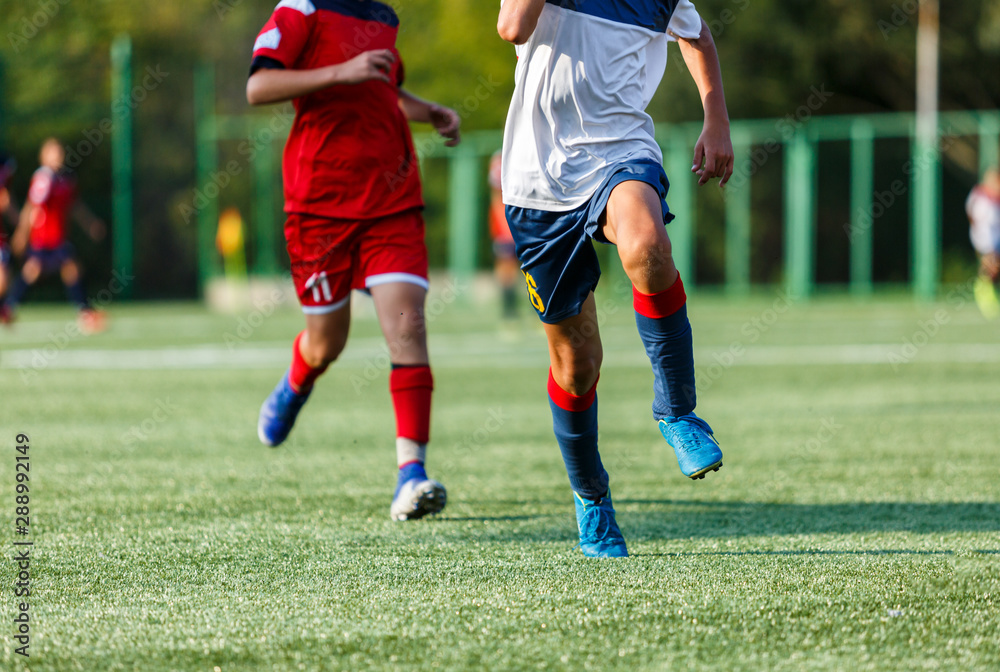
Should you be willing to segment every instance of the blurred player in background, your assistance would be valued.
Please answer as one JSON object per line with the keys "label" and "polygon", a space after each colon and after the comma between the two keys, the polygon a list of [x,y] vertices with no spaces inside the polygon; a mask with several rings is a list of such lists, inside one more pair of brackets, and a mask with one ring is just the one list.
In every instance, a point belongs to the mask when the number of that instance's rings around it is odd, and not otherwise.
{"label": "blurred player in background", "polygon": [[390,387],[396,418],[398,480],[389,515],[396,520],[416,519],[440,511],[446,503],[446,488],[426,475],[425,466],[433,383],[426,343],[424,304],[428,287],[421,184],[408,121],[429,122],[452,146],[458,143],[460,119],[453,110],[423,100],[403,89],[404,69],[395,45],[399,21],[392,8],[379,2],[359,0],[297,0],[280,2],[255,42],[246,98],[252,105],[294,100],[296,115],[284,153],[285,234],[293,277],[307,325],[294,341],[291,367],[261,408],[257,432],[262,442],[275,447],[286,439],[317,378],[335,361],[345,346],[349,330],[351,289],[370,292],[391,357]]}
{"label": "blurred player in background", "polygon": [[995,319],[1000,316],[1000,301],[997,296],[996,285],[1000,276],[1000,172],[994,168],[986,172],[982,180],[970,193],[966,202],[966,210],[970,223],[970,237],[973,245],[980,258],[979,276],[975,286],[975,297],[982,312],[988,319]]}
{"label": "blurred player in background", "polygon": [[665,201],[668,185],[651,118],[644,112],[666,67],[668,40],[675,40],[700,92],[705,113],[704,129],[696,144],[693,169],[702,185],[717,176],[723,185],[732,173],[733,153],[719,63],[711,32],[689,0],[620,2],[608,0],[572,3],[548,3],[544,0],[504,0],[498,22],[500,36],[516,45],[515,89],[504,132],[502,185],[506,210],[533,305],[545,325],[551,360],[548,388],[553,424],[572,486],[582,552],[589,557],[620,557],[628,555],[611,500],[608,478],[598,451],[597,383],[603,357],[594,296],[601,270],[590,238],[615,245],[633,288],[634,317],[654,374],[653,415],[686,476],[697,479],[722,466],[722,454],[708,424],[693,413],[696,401],[692,339],[683,285],[673,262],[665,224],[672,219]]}
{"label": "blurred player in background", "polygon": [[25,257],[20,276],[14,282],[7,300],[7,307],[12,314],[29,288],[44,276],[58,273],[67,289],[68,298],[78,310],[81,330],[88,334],[103,330],[104,314],[91,308],[87,298],[80,266],[74,257],[74,250],[67,238],[68,219],[72,216],[94,242],[101,240],[106,232],[105,224],[77,199],[76,181],[72,174],[64,168],[65,151],[57,138],[49,138],[42,145],[39,157],[41,166],[33,175],[25,205],[21,212],[19,224],[12,241],[14,255]]}
{"label": "blurred player in background", "polygon": [[9,324],[11,320],[11,313],[5,302],[5,297],[9,287],[11,254],[6,235],[5,221],[9,222],[11,228],[16,228],[19,216],[16,203],[8,187],[9,182],[16,169],[16,163],[14,159],[0,152],[0,323]]}
{"label": "blurred player in background", "polygon": [[489,182],[491,190],[491,197],[489,213],[489,222],[494,260],[494,273],[501,290],[502,317],[509,320],[516,319],[518,314],[516,286],[519,269],[514,241],[505,214],[501,188],[501,152],[498,151],[492,155],[489,168]]}

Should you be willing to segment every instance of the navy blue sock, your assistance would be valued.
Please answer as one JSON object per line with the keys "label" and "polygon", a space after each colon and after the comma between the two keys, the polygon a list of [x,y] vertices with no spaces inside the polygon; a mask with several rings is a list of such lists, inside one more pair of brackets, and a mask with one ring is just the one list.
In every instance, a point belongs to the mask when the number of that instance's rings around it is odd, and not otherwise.
{"label": "navy blue sock", "polygon": [[633,288],[633,294],[637,328],[654,372],[654,398],[652,407],[654,418],[677,417],[691,413],[696,405],[696,397],[692,335],[686,311],[686,297],[680,277],[668,290],[652,295],[643,294]]}
{"label": "navy blue sock", "polygon": [[590,391],[582,396],[575,396],[560,388],[553,378],[550,369],[548,387],[550,407],[552,412],[554,432],[561,451],[572,489],[585,499],[595,500],[604,496],[608,490],[609,477],[602,464],[598,449],[598,407],[596,393],[596,383]]}
{"label": "navy blue sock", "polygon": [[12,309],[16,308],[23,299],[27,292],[29,286],[19,274],[15,279],[7,295],[6,301],[6,305]]}
{"label": "navy blue sock", "polygon": [[81,310],[89,308],[89,303],[86,296],[82,279],[78,279],[74,284],[66,286],[67,295],[74,306]]}

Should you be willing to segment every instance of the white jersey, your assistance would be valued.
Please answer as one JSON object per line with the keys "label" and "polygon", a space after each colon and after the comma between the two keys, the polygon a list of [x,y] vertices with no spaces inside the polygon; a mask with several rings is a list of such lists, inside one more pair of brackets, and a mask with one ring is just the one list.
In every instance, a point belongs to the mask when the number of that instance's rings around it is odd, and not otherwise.
{"label": "white jersey", "polygon": [[1000,253],[1000,200],[990,195],[980,187],[976,187],[970,194],[966,202],[966,210],[971,223],[970,238],[976,251],[981,255],[996,254]]}
{"label": "white jersey", "polygon": [[699,37],[702,20],[690,0],[547,0],[534,31],[526,43],[516,47],[515,89],[506,122],[503,146],[502,189],[506,205],[551,211],[568,211],[586,203],[616,164],[638,158],[663,162],[651,118],[645,111],[666,69],[668,40]]}

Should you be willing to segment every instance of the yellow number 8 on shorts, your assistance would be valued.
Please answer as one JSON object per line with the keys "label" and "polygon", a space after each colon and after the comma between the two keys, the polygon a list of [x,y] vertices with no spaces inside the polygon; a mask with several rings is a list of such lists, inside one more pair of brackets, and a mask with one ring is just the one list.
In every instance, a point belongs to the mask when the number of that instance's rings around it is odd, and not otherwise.
{"label": "yellow number 8 on shorts", "polygon": [[545,312],[544,304],[537,290],[537,284],[536,282],[530,273],[525,273],[526,282],[528,295],[533,306],[541,313]]}

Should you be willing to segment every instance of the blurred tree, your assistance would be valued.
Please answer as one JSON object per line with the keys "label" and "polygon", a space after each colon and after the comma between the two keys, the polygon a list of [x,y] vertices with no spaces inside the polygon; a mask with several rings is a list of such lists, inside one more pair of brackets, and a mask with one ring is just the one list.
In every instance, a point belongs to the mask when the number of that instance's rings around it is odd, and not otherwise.
{"label": "blurred tree", "polygon": [[[196,286],[193,221],[183,216],[182,204],[190,203],[195,192],[191,71],[199,61],[216,63],[218,109],[233,114],[252,113],[243,97],[252,41],[274,7],[275,0],[173,0],[169,2],[34,0],[4,0],[0,18],[0,56],[6,67],[6,89],[0,93],[8,115],[0,139],[22,164],[13,188],[23,198],[41,139],[55,133],[80,154],[78,169],[82,190],[101,216],[110,217],[110,145],[101,129],[102,120],[115,120],[109,101],[109,46],[116,33],[131,32],[135,46],[136,92],[124,103],[134,105],[136,117],[136,239],[140,296],[192,295]],[[864,4],[845,0],[695,0],[718,42],[732,117],[782,117],[795,113],[817,86],[832,94],[816,115],[914,109],[916,0],[873,0]],[[495,35],[497,4],[470,0],[392,0],[402,21],[399,43],[407,68],[407,87],[417,94],[453,106],[462,113],[465,129],[501,128],[513,85],[514,49]],[[1000,101],[1000,0],[942,4],[941,109],[997,108]],[[700,119],[700,101],[674,45],[666,75],[649,111],[660,122]],[[440,215],[442,171],[434,170],[427,188],[434,245],[443,240]],[[109,251],[83,247],[90,268],[109,268]],[[231,199],[251,198],[248,184],[233,185]],[[148,68],[166,74],[148,87],[141,87]]]}

